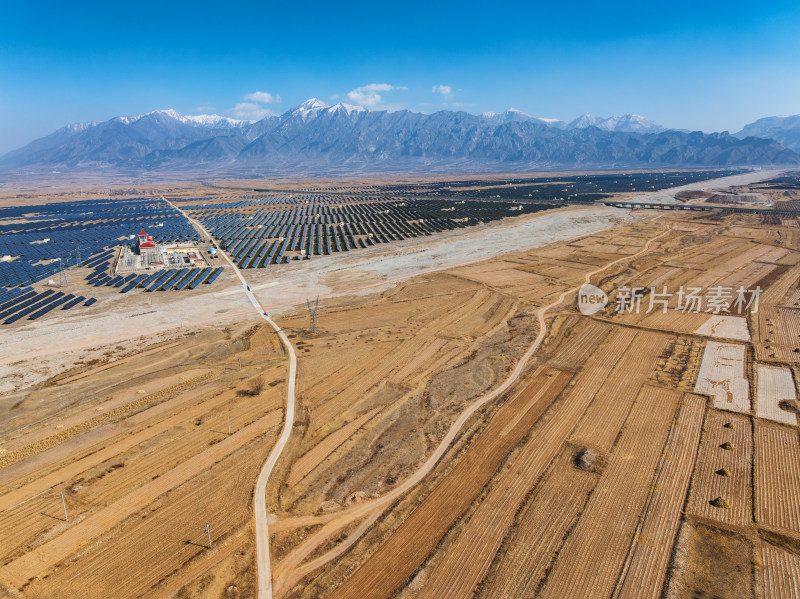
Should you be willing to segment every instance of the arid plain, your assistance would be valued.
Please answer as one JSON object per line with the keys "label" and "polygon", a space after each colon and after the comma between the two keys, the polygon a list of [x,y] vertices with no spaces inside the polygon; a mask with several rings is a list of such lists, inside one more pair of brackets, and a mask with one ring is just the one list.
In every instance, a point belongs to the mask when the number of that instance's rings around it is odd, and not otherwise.
{"label": "arid plain", "polygon": [[[716,207],[712,210],[633,210],[596,205],[566,207],[268,269],[243,271],[255,297],[287,336],[297,357],[296,408],[290,436],[266,487],[272,591],[275,598],[648,597],[791,597],[800,595],[800,446],[796,382],[800,373],[800,219],[788,212],[734,210],[772,205],[792,209],[800,205],[797,176],[762,173],[653,195],[622,194],[617,198]],[[254,484],[283,427],[289,371],[287,347],[253,307],[228,269],[219,286],[193,295],[105,293],[89,312],[0,328],[0,415],[0,593],[10,597],[257,597]],[[678,290],[746,289],[743,306],[708,304],[690,311]],[[607,308],[589,315],[578,311],[577,290],[589,282],[609,295]],[[204,189],[158,189],[180,209]],[[304,299],[321,296],[317,332],[311,333]],[[624,290],[642,290],[621,304]]]}

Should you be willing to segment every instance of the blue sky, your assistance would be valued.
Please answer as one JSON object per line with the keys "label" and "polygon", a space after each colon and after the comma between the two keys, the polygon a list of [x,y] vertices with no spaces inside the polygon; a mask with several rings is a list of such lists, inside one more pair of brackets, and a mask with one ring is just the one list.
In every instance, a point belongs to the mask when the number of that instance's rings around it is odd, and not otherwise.
{"label": "blue sky", "polygon": [[18,2],[6,4],[0,24],[0,154],[68,124],[171,107],[183,113],[213,112],[230,116],[256,116],[268,110],[279,114],[309,97],[429,112],[444,108],[480,112],[515,107],[535,116],[571,119],[585,112],[603,116],[635,112],[671,127],[733,131],[762,116],[800,113],[800,2],[779,0],[761,3],[730,1],[581,2],[572,0],[542,4],[531,2],[378,2],[270,3],[154,2],[119,3],[103,2]]}

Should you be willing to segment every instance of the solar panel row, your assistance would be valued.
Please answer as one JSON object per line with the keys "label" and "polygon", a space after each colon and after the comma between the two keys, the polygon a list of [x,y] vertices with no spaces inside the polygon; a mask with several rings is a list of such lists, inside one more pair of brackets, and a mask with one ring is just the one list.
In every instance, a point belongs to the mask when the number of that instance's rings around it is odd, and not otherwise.
{"label": "solar panel row", "polygon": [[28,288],[11,299],[7,299],[7,294],[0,294],[0,300],[6,299],[0,306],[0,319],[5,319],[2,324],[11,324],[27,316],[29,320],[34,320],[63,304],[62,309],[67,311],[86,299],[83,295],[77,298],[73,295],[51,289],[38,293]]}

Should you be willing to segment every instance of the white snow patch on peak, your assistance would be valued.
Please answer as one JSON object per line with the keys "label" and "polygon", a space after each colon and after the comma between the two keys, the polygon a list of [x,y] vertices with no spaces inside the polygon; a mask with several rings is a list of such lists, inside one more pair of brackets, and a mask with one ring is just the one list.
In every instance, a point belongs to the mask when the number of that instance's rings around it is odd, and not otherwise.
{"label": "white snow patch on peak", "polygon": [[596,126],[611,131],[640,132],[653,132],[663,130],[662,126],[655,122],[639,115],[633,114],[628,114],[620,116],[613,116],[603,121]]}
{"label": "white snow patch on peak", "polygon": [[310,98],[302,103],[291,111],[289,114],[300,117],[301,119],[305,120],[312,116],[316,117],[324,110],[331,108],[329,104],[316,98]]}
{"label": "white snow patch on peak", "polygon": [[349,115],[355,112],[356,113],[365,112],[368,110],[362,106],[357,106],[341,102],[329,107],[328,112],[344,112]]}
{"label": "white snow patch on peak", "polygon": [[241,127],[256,121],[248,120],[235,119],[214,114],[201,114],[197,115],[181,116],[180,120],[183,122],[193,124],[210,127]]}
{"label": "white snow patch on peak", "polygon": [[170,108],[171,109],[159,110],[155,110],[148,113],[146,115],[158,114],[162,114],[168,116],[177,120],[182,120],[184,119],[183,115],[182,115],[175,110]]}
{"label": "white snow patch on peak", "polygon": [[510,108],[502,112],[484,112],[481,117],[496,121],[531,120],[533,117],[522,111],[514,108]]}
{"label": "white snow patch on peak", "polygon": [[120,116],[110,120],[115,121],[125,124],[130,124],[142,118],[145,115],[136,115],[134,116]]}
{"label": "white snow patch on peak", "polygon": [[143,114],[117,117],[117,120],[126,124],[130,124],[139,120],[147,116],[160,115],[164,115],[172,119],[180,120],[183,116],[173,109],[166,109],[164,110],[154,110]]}
{"label": "white snow patch on peak", "polygon": [[330,105],[323,101],[316,98],[310,98],[299,105],[294,111],[307,111],[324,109],[330,107]]}
{"label": "white snow patch on peak", "polygon": [[535,117],[521,110],[514,108],[510,108],[503,112],[486,112],[482,113],[482,117],[493,123],[502,123],[515,121],[520,122],[529,122],[541,124],[548,126],[562,127],[565,124],[560,119],[554,118],[543,118]]}
{"label": "white snow patch on peak", "polygon": [[288,113],[300,118],[304,121],[311,117],[317,117],[324,110],[331,108],[329,104],[316,98],[310,98],[302,103]]}
{"label": "white snow patch on peak", "polygon": [[646,133],[663,131],[664,127],[655,122],[635,114],[627,114],[620,116],[612,116],[607,118],[599,117],[589,114],[584,114],[573,121],[568,125],[568,129],[585,128],[593,126],[606,131]]}
{"label": "white snow patch on peak", "polygon": [[173,109],[165,109],[161,110],[154,110],[144,114],[129,116],[121,116],[110,120],[126,124],[131,124],[147,116],[164,116],[182,123],[200,127],[226,128],[229,127],[242,127],[255,121],[251,121],[235,119],[213,114],[206,114],[186,116],[181,114]]}
{"label": "white snow patch on peak", "polygon": [[597,126],[597,124],[605,120],[604,118],[595,116],[589,113],[587,113],[580,116],[568,124],[568,128],[572,129],[575,128],[584,128],[592,126]]}
{"label": "white snow patch on peak", "polygon": [[90,128],[98,125],[98,122],[94,121],[89,122],[81,123],[74,123],[66,125],[64,129],[71,132],[80,132]]}

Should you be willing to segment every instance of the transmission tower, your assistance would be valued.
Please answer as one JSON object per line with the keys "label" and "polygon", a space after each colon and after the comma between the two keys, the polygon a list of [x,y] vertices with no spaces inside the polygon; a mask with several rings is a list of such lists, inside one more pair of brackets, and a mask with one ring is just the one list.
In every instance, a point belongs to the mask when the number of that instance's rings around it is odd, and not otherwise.
{"label": "transmission tower", "polygon": [[60,273],[59,288],[65,288],[68,284],[67,276],[65,268],[65,261],[63,258],[59,260],[60,268]]}
{"label": "transmission tower", "polygon": [[313,301],[307,298],[307,308],[309,312],[310,318],[310,329],[312,334],[316,334],[317,330],[317,314],[319,307],[319,296]]}

